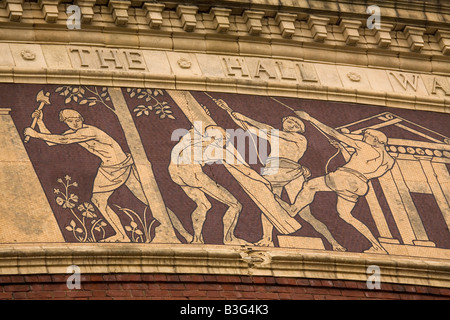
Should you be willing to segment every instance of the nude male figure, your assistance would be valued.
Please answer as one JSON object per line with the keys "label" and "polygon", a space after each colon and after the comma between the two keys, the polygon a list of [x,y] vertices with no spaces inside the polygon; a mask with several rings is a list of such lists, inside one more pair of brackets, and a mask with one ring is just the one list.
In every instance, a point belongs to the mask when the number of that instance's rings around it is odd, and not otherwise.
{"label": "nude male figure", "polygon": [[107,221],[115,231],[115,235],[103,240],[105,242],[130,242],[117,214],[112,210],[108,204],[108,200],[115,190],[125,184],[128,188],[139,200],[148,205],[147,200],[145,196],[131,155],[124,152],[118,143],[106,133],[99,129],[93,126],[85,124],[83,118],[80,113],[72,109],[64,109],[59,114],[59,120],[67,125],[70,129],[60,134],[52,134],[47,128],[43,120],[43,113],[37,109],[31,117],[37,118],[37,123],[39,132],[29,127],[25,129],[24,134],[33,138],[43,140],[50,146],[65,144],[77,144],[84,148],[91,153],[101,159],[101,163],[94,181],[91,201],[96,206]]}
{"label": "nude male figure", "polygon": [[[307,148],[307,140],[303,134],[305,130],[304,124],[299,118],[291,116],[284,117],[282,120],[282,130],[277,130],[268,124],[262,123],[236,112],[232,112],[230,115],[236,124],[245,130],[246,126],[261,137],[271,143],[271,135],[277,135],[277,145],[272,145],[270,153],[265,161],[262,173],[264,178],[270,182],[273,193],[280,197],[284,187],[292,203],[297,195],[302,188],[305,181],[310,175],[309,169],[303,166],[299,162]],[[330,243],[335,251],[341,251],[345,250],[333,237],[326,226],[312,215],[309,206],[303,209],[299,214],[301,218],[308,222],[313,228],[324,236]],[[273,226],[265,216],[261,214],[263,230],[262,238],[255,244],[261,246],[273,246],[273,241],[272,236]],[[231,110],[223,100],[218,100],[215,102],[225,110]]]}
{"label": "nude male figure", "polygon": [[[207,195],[220,202],[228,206],[228,208],[223,217],[224,231],[223,244],[237,245],[250,244],[244,240],[238,238],[233,234],[242,208],[241,203],[226,189],[203,172],[203,168],[206,164],[217,163],[224,161],[230,161],[230,165],[243,163],[233,155],[227,157],[226,143],[227,143],[225,130],[217,126],[207,126],[203,134],[196,131],[196,127],[189,130],[172,149],[171,160],[168,169],[172,180],[182,188],[186,195],[196,203],[196,207],[191,215],[193,224],[194,234],[193,239],[191,243],[204,243],[202,231],[206,216],[212,205],[205,195]],[[266,184],[269,183],[251,170],[245,170],[246,166],[240,166],[240,174],[244,174],[256,180],[259,180]]]}
{"label": "nude male figure", "polygon": [[339,217],[352,226],[369,240],[372,246],[364,252],[371,253],[387,253],[365,224],[354,217],[351,213],[359,198],[367,193],[369,180],[383,175],[393,167],[394,159],[386,152],[387,137],[381,132],[376,130],[370,129],[365,130],[363,140],[355,140],[327,126],[303,111],[296,111],[296,114],[305,121],[309,121],[326,134],[354,149],[355,151],[345,165],[341,166],[335,171],[323,176],[317,177],[308,181],[304,186],[302,191],[298,194],[292,206],[278,198],[277,200],[288,212],[291,216],[295,216],[305,207],[312,203],[317,192],[326,191],[333,191],[338,195],[337,204],[337,210]]}

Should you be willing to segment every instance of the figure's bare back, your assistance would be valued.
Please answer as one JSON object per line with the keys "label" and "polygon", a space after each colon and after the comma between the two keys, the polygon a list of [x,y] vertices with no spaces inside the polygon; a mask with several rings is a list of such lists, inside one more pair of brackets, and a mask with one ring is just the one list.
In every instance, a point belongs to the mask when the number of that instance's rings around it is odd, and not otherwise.
{"label": "figure's bare back", "polygon": [[111,137],[107,134],[101,130],[95,127],[87,125],[85,125],[80,129],[77,132],[78,135],[91,137],[92,138],[82,142],[79,142],[79,144],[91,153],[95,155],[101,159],[104,165],[114,165],[122,162],[126,160],[126,155],[118,143]]}

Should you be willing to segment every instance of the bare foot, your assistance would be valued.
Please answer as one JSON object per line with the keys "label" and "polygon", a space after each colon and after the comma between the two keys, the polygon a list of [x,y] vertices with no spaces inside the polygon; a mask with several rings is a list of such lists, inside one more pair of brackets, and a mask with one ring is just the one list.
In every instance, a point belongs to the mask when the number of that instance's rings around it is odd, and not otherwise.
{"label": "bare foot", "polygon": [[262,239],[255,243],[255,246],[272,247],[274,247],[274,244],[272,240],[268,238],[262,238]]}
{"label": "bare foot", "polygon": [[204,244],[204,241],[202,235],[198,236],[194,235],[191,242],[189,243],[194,244]]}
{"label": "bare foot", "polygon": [[347,250],[346,248],[338,244],[337,245],[333,245],[333,251],[342,252],[346,252]]}
{"label": "bare foot", "polygon": [[227,245],[245,245],[249,246],[253,245],[253,244],[244,240],[239,238],[234,237],[229,240],[224,239],[224,244]]}
{"label": "bare foot", "polygon": [[384,254],[388,254],[388,253],[385,249],[380,246],[372,246],[372,247],[364,251],[364,253],[369,253]]}

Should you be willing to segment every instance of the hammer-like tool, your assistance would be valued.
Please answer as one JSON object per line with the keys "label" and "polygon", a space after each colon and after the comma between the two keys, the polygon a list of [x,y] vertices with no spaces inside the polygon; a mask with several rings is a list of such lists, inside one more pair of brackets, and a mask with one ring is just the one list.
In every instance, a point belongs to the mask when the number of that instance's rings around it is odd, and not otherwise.
{"label": "hammer-like tool", "polygon": [[[46,92],[45,95],[43,90],[42,90],[37,94],[36,99],[36,101],[40,103],[37,110],[41,111],[43,109],[44,105],[49,105],[50,103],[50,98],[49,100],[50,92]],[[37,117],[35,117],[30,127],[33,129],[35,128],[37,121]],[[26,142],[27,144],[30,139],[30,136],[26,136],[24,140],[25,144]]]}

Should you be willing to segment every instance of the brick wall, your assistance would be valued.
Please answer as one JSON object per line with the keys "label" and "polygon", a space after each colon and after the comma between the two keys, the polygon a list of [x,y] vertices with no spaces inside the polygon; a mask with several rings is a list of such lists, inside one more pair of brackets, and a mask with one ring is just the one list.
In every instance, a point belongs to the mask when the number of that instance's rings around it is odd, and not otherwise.
{"label": "brick wall", "polygon": [[269,299],[273,300],[286,299],[294,300],[377,299],[395,299],[399,300],[424,299],[450,299],[450,289],[411,285],[402,285],[382,283],[380,289],[369,290],[364,282],[350,281],[289,278],[212,275],[134,274],[88,274],[81,276],[81,289],[68,289],[66,283],[68,275],[28,275],[0,276],[0,299],[8,300],[15,299],[33,299],[37,300],[50,299],[88,299],[92,300],[105,299],[111,300],[136,299],[209,299],[214,300],[231,299],[235,300],[244,299]]}

